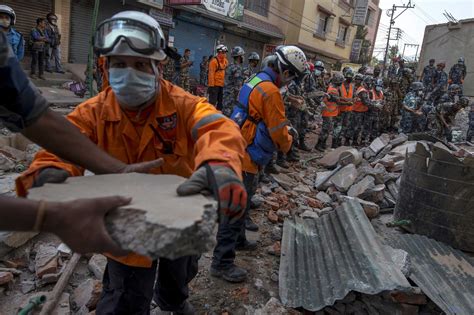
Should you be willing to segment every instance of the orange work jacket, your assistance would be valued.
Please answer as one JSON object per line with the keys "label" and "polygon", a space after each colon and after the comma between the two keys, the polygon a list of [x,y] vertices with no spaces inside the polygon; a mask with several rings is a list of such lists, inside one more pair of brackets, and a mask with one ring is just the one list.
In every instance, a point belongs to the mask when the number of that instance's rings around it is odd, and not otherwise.
{"label": "orange work jacket", "polygon": [[[353,98],[354,86],[353,84],[349,84],[349,89],[346,89],[346,88],[343,82],[340,88],[341,97],[347,99],[351,99]],[[349,112],[353,110],[353,105],[339,105],[339,111],[342,112]]]}
{"label": "orange work jacket", "polygon": [[[249,95],[249,115],[258,121],[262,120],[267,127],[270,135],[278,151],[286,153],[290,150],[293,138],[288,132],[287,125],[289,124],[285,114],[285,109],[282,97],[279,90],[275,84],[269,81],[264,81],[257,86]],[[256,134],[257,126],[255,123],[247,119],[241,129],[242,134],[246,142],[246,146],[251,145]],[[252,161],[248,153],[246,151],[243,162],[243,171],[257,175],[258,171],[258,165]]]}
{"label": "orange work jacket", "polygon": [[373,98],[373,100],[377,101],[378,100],[383,100],[384,98],[384,97],[383,90],[382,92],[381,90],[379,95],[377,95],[377,92],[374,88],[372,92]]}
{"label": "orange work jacket", "polygon": [[[322,111],[322,117],[335,117],[339,115],[339,109],[337,103],[337,102],[330,101],[328,97],[324,97],[324,102],[326,106]],[[339,90],[335,87],[332,85],[330,85],[327,90],[327,93],[331,95],[340,96]]]}
{"label": "orange work jacket", "polygon": [[366,112],[368,111],[368,107],[362,103],[362,102],[359,96],[361,92],[368,92],[363,86],[359,86],[361,87],[358,87],[355,94],[356,98],[356,100],[353,107],[353,111],[356,112]]}
{"label": "orange work jacket", "polygon": [[215,86],[220,87],[224,87],[225,83],[225,71],[228,65],[228,61],[225,57],[223,62],[219,61],[217,57],[213,57],[209,63],[208,70],[208,87],[213,87]]}
{"label": "orange work jacket", "polygon": [[[222,161],[228,163],[241,178],[242,164],[245,147],[245,142],[237,125],[218,111],[203,98],[192,95],[164,80],[160,80],[161,84],[160,93],[148,116],[145,125],[137,127],[120,108],[111,87],[76,107],[66,118],[75,125],[96,144],[112,156],[128,164],[154,160],[162,157],[165,163],[153,173],[160,174],[173,174],[189,178],[195,169],[207,161]],[[27,171],[17,178],[16,185],[18,196],[25,196],[32,185],[35,177],[42,168],[53,167],[65,170],[72,176],[83,176],[84,169],[69,163],[46,151],[40,151]],[[126,265],[140,267],[150,267],[152,263],[150,258],[132,253],[126,256],[112,258]],[[164,153],[164,148],[170,144],[172,148],[172,153]],[[154,126],[160,137],[155,134],[150,124]],[[142,127],[141,136],[137,130]]]}

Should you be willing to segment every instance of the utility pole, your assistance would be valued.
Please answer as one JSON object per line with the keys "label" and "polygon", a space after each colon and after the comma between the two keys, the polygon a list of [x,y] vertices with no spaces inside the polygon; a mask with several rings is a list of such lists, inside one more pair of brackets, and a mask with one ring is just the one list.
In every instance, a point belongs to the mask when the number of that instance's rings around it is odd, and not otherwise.
{"label": "utility pole", "polygon": [[[411,5],[411,0],[409,0],[407,5],[398,6],[394,4],[393,3],[392,9],[387,11],[387,14],[390,14],[390,22],[389,26],[388,35],[385,52],[384,59],[383,67],[385,73],[387,66],[386,68],[387,59],[391,37],[391,36],[392,25],[394,25],[396,19],[408,9],[416,7],[414,6],[416,5]],[[404,9],[401,13],[394,17],[395,11],[399,8]]]}
{"label": "utility pole", "polygon": [[414,61],[416,62],[418,51],[420,45],[418,44],[405,43],[404,46],[402,56],[403,59],[404,55],[405,49],[408,45],[408,47],[416,47],[417,50],[416,51],[415,57]]}

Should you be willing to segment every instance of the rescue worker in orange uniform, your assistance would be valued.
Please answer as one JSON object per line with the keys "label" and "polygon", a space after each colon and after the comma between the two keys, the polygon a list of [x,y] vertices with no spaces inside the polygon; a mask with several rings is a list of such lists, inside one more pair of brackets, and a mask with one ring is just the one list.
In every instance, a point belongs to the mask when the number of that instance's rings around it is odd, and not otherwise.
{"label": "rescue worker in orange uniform", "polygon": [[323,122],[321,132],[319,136],[318,141],[315,148],[320,151],[325,151],[326,147],[326,143],[329,135],[333,133],[333,142],[335,141],[334,132],[335,125],[339,114],[339,107],[338,103],[341,97],[340,88],[345,78],[340,74],[336,72],[332,78],[329,86],[327,90],[327,95],[324,99],[324,107],[322,111],[322,116]]}
{"label": "rescue worker in orange uniform", "polygon": [[[368,143],[370,132],[370,117],[369,108],[372,107],[372,104],[370,96],[370,92],[373,84],[372,77],[368,76],[363,77],[360,73],[355,76],[356,82],[355,102],[353,108],[353,118],[354,128],[353,141],[352,145],[359,145],[359,136],[361,137],[361,141],[366,144]],[[362,82],[361,84],[358,82]]]}
{"label": "rescue worker in orange uniform", "polygon": [[338,103],[339,105],[339,110],[340,114],[338,118],[338,124],[337,128],[341,130],[336,134],[332,144],[334,148],[342,145],[346,145],[346,142],[350,139],[352,139],[352,116],[353,104],[354,86],[352,82],[354,75],[352,68],[348,68],[344,73],[344,81],[340,88],[340,94],[341,96]]}
{"label": "rescue worker in orange uniform", "polygon": [[[174,174],[190,178],[176,190],[179,195],[194,194],[206,189],[214,191],[219,201],[220,217],[235,220],[241,217],[246,204],[246,191],[241,179],[242,165],[245,143],[238,127],[204,99],[190,94],[162,79],[158,64],[167,57],[164,52],[165,42],[162,31],[157,21],[145,13],[134,11],[126,11],[117,14],[99,25],[95,38],[95,49],[108,58],[109,88],[78,106],[67,118],[102,149],[118,159],[128,163],[152,160],[162,157],[165,163],[153,172],[159,174]],[[121,257],[109,256],[103,280],[103,290],[96,309],[96,314],[149,314],[152,298],[163,311],[170,311],[176,314],[194,314],[193,306],[188,302],[188,284],[197,273],[198,256],[186,256],[174,260],[160,259],[156,286],[155,281],[157,262],[134,253]],[[84,169],[69,163],[46,151],[41,151],[36,157],[29,169],[17,179],[17,189],[21,196],[26,194],[27,189],[61,178],[83,175]]]}
{"label": "rescue worker in orange uniform", "polygon": [[228,50],[225,45],[220,44],[216,48],[217,55],[209,61],[208,72],[208,86],[209,102],[215,106],[219,110],[223,110],[223,91],[225,83],[225,74],[228,63],[226,56]]}
{"label": "rescue worker in orange uniform", "polygon": [[287,153],[290,149],[293,139],[298,139],[298,135],[295,129],[288,126],[283,100],[279,89],[297,77],[301,79],[305,70],[306,56],[297,46],[283,46],[277,49],[276,54],[266,58],[262,64],[263,69],[244,84],[239,94],[238,101],[239,106],[235,106],[231,118],[240,126],[242,134],[246,142],[246,151],[243,163],[243,177],[248,197],[245,212],[245,216],[234,224],[220,224],[217,238],[218,242],[215,248],[210,271],[211,276],[220,277],[230,282],[243,282],[247,276],[247,271],[235,265],[235,250],[251,250],[256,248],[256,243],[247,240],[245,234],[245,222],[248,217],[251,197],[255,194],[258,178],[258,172],[268,164],[277,150]]}

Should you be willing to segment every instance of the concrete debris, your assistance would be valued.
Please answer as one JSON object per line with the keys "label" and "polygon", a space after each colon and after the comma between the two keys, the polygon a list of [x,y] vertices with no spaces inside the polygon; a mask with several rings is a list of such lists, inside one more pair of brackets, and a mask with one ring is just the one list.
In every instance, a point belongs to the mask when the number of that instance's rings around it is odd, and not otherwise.
{"label": "concrete debris", "polygon": [[48,274],[53,274],[57,273],[58,269],[58,259],[59,255],[58,251],[56,247],[48,244],[49,245],[40,245],[37,252],[35,259],[35,268],[36,274],[40,279],[43,275]]}
{"label": "concrete debris", "polygon": [[251,208],[254,209],[260,208],[264,203],[265,201],[264,197],[263,197],[259,194],[255,194],[251,199]]}
{"label": "concrete debris", "polygon": [[388,143],[393,147],[395,147],[400,145],[408,141],[408,136],[402,133],[395,138],[393,139]]}
{"label": "concrete debris", "polygon": [[384,200],[384,196],[385,186],[384,184],[381,184],[377,185],[373,186],[375,187],[370,187],[361,194],[360,193],[359,198],[369,201],[371,201],[378,204]]}
{"label": "concrete debris", "polygon": [[264,184],[261,188],[261,193],[263,196],[267,196],[272,194],[272,192],[271,188],[265,185]]}
{"label": "concrete debris", "polygon": [[100,297],[100,294],[102,290],[102,282],[98,280],[88,279],[78,286],[74,291],[72,297],[72,301],[77,308],[81,308],[85,306],[90,311],[95,309]]}
{"label": "concrete debris", "polygon": [[72,255],[72,251],[66,244],[62,243],[57,247],[57,250],[61,256],[62,257],[70,257]]}
{"label": "concrete debris", "polygon": [[0,272],[0,286],[3,285],[10,283],[14,278],[13,274],[10,272]]}
{"label": "concrete debris", "polygon": [[333,150],[326,154],[316,162],[323,167],[330,168],[334,168],[338,164],[340,157],[341,153],[348,150],[353,149],[352,147],[342,146]]}
{"label": "concrete debris", "polygon": [[373,176],[367,175],[360,181],[351,186],[347,194],[348,196],[353,197],[358,197],[366,193],[371,189],[375,188],[375,181]]}
{"label": "concrete debris", "polygon": [[331,179],[328,180],[328,179],[333,173],[333,171],[322,171],[324,172],[319,172],[316,174],[316,178],[314,187],[318,188],[316,189],[321,189],[326,190],[332,183],[331,184]]}
{"label": "concrete debris", "polygon": [[320,191],[322,192],[318,192],[318,195],[317,193],[316,198],[320,201],[325,205],[330,205],[332,202],[332,200],[330,196],[324,192]]}
{"label": "concrete debris", "polygon": [[292,178],[287,175],[283,173],[279,173],[281,174],[272,175],[275,180],[280,186],[286,190],[291,190],[297,184]]}
{"label": "concrete debris", "polygon": [[163,257],[171,259],[187,255],[201,254],[212,246],[215,236],[213,232],[217,219],[216,203],[201,195],[179,197],[176,193],[176,188],[186,179],[173,175],[120,174],[94,176],[72,177],[62,184],[50,184],[30,190],[28,198],[38,200],[43,199],[47,201],[65,201],[80,198],[100,197],[114,195],[134,196],[131,204],[112,211],[106,218],[106,227],[112,238],[123,248],[154,258]]}
{"label": "concrete debris", "polygon": [[107,262],[107,258],[103,255],[99,254],[94,254],[89,260],[88,264],[88,268],[94,275],[97,279],[102,280],[103,276]]}
{"label": "concrete debris", "polygon": [[297,186],[293,188],[293,191],[300,193],[307,193],[307,194],[311,193],[311,190],[307,185],[299,184]]}
{"label": "concrete debris", "polygon": [[387,134],[382,134],[382,135],[378,137],[370,144],[369,148],[374,154],[378,154],[383,148],[389,144],[390,140],[390,136]]}
{"label": "concrete debris", "polygon": [[332,184],[340,191],[342,192],[346,192],[353,184],[357,176],[357,170],[354,164],[348,164],[338,171],[331,179]]}
{"label": "concrete debris", "polygon": [[270,245],[267,249],[267,253],[271,255],[278,256],[280,256],[281,250],[281,243],[280,241],[276,241],[273,245]]}
{"label": "concrete debris", "polygon": [[399,154],[405,157],[406,153],[412,153],[415,151],[416,147],[417,141],[408,141],[401,145],[396,147],[393,149],[391,151],[392,154]]}
{"label": "concrete debris", "polygon": [[0,154],[0,171],[9,171],[15,168],[15,163],[5,155],[1,153]]}
{"label": "concrete debris", "polygon": [[268,218],[270,222],[274,223],[278,223],[279,217],[278,219],[278,215],[274,212],[276,211],[270,210],[267,215],[267,219]]}
{"label": "concrete debris", "polygon": [[290,216],[290,212],[287,210],[278,210],[276,213],[276,215],[280,218],[286,218]]}
{"label": "concrete debris", "polygon": [[38,287],[42,287],[49,284],[56,283],[59,279],[62,273],[62,271],[61,271],[57,273],[50,273],[44,274],[41,278],[36,281],[36,286]]}
{"label": "concrete debris", "polygon": [[36,289],[36,286],[35,281],[26,280],[21,282],[21,292],[24,294],[30,293]]}
{"label": "concrete debris", "polygon": [[261,309],[255,310],[255,315],[282,315],[293,314],[292,312],[283,306],[279,300],[273,297],[265,304],[265,306]]}
{"label": "concrete debris", "polygon": [[378,216],[380,211],[380,207],[376,203],[364,200],[359,198],[347,196],[343,196],[343,200],[345,201],[350,200],[354,200],[358,202],[362,207],[366,215],[369,219],[372,219]]}

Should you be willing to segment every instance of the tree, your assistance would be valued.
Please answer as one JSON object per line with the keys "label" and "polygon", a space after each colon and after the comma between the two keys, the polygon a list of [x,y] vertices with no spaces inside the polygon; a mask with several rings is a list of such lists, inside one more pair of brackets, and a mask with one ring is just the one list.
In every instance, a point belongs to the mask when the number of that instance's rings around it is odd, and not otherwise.
{"label": "tree", "polygon": [[363,64],[368,64],[371,60],[370,49],[372,45],[370,41],[366,39],[368,32],[367,28],[363,26],[358,26],[357,29],[355,39],[359,39],[362,40],[361,49],[359,54],[359,58],[356,63]]}

